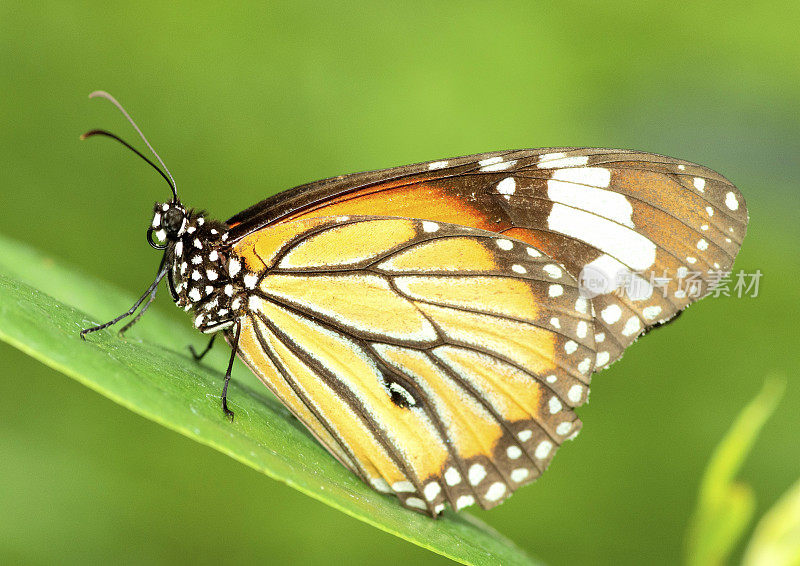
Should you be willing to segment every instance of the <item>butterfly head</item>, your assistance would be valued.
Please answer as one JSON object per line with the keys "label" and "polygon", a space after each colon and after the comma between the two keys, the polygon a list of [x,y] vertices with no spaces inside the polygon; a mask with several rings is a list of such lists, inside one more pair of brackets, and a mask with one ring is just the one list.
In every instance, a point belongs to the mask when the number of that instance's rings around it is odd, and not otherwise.
{"label": "butterfly head", "polygon": [[150,226],[147,231],[147,238],[150,245],[157,249],[165,249],[168,242],[177,242],[186,232],[189,218],[189,214],[185,207],[178,201],[174,200],[166,203],[156,203],[154,207],[153,218]]}

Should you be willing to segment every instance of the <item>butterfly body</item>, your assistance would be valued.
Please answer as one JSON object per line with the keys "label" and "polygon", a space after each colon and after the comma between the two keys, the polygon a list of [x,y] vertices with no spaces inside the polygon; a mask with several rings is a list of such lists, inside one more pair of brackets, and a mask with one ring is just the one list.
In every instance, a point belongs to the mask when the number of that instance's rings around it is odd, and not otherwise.
{"label": "butterfly body", "polygon": [[[729,270],[744,237],[748,218],[744,200],[736,188],[720,174],[690,162],[629,150],[550,148],[487,153],[326,179],[274,195],[222,223],[181,205],[172,182],[174,200],[156,206],[147,239],[164,253],[158,276],[142,298],[125,315],[83,333],[102,329],[134,312],[166,276],[175,304],[191,312],[196,328],[208,334],[224,333],[233,350],[223,389],[223,410],[231,367],[235,353],[339,461],[376,490],[396,495],[405,507],[436,517],[448,504],[457,509],[476,503],[487,509],[500,503],[519,487],[539,478],[562,442],[575,437],[582,425],[573,410],[587,400],[591,374],[612,364],[637,337],[672,318],[715,287],[714,271]],[[692,288],[682,284],[690,272],[696,276]]]}

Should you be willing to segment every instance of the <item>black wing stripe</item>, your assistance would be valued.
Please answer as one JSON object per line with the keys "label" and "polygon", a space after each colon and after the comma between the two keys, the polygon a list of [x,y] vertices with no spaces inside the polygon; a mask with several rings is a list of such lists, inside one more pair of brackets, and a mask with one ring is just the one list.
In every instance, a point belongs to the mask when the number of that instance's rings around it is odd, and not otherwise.
{"label": "black wing stripe", "polygon": [[[447,428],[442,421],[436,409],[436,404],[422,389],[413,378],[409,376],[401,369],[391,364],[394,370],[405,377],[403,386],[412,388],[420,397],[427,413],[435,424],[438,434],[445,445],[462,478],[468,478],[468,463],[463,459],[455,448],[454,439],[447,432]],[[455,509],[456,505],[455,491],[450,488],[446,481],[442,481],[443,486],[448,495],[449,502]],[[488,459],[490,464],[501,478],[507,480],[498,464],[491,459]],[[389,365],[372,347],[371,349],[376,360],[385,365]],[[507,429],[505,422],[501,418],[498,422],[502,428]],[[477,397],[480,403],[485,404],[483,398]],[[478,439],[485,448],[487,448],[482,439]],[[492,450],[485,450],[488,454]]]}
{"label": "black wing stripe", "polygon": [[[384,449],[395,464],[412,484],[419,494],[423,492],[422,478],[418,478],[405,459],[376,423],[367,417],[368,413],[359,401],[342,389],[341,382],[325,368],[315,360],[308,357],[305,351],[300,348],[274,324],[265,317],[260,316],[261,320],[284,345],[288,349],[323,380],[330,388],[336,392],[342,402],[350,406],[354,414],[356,414],[375,439]],[[433,511],[431,505],[429,511]]]}
{"label": "black wing stripe", "polygon": [[[254,332],[265,355],[279,371],[283,379],[305,406],[314,416],[317,420],[336,441],[341,451],[348,455],[355,469],[350,466],[346,466],[364,480],[368,481],[367,473],[359,466],[359,461],[337,432],[317,410],[312,402],[305,395],[302,390],[292,378],[291,373],[286,367],[262,332],[260,326],[254,322],[256,318],[266,326],[267,320],[259,313],[250,313],[250,317]],[[273,391],[277,396],[277,392]]]}

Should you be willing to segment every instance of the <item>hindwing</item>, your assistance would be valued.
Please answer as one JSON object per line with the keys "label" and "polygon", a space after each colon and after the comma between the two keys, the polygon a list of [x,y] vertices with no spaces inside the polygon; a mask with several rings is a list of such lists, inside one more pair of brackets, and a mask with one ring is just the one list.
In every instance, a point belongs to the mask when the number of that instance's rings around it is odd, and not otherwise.
{"label": "hindwing", "polygon": [[418,219],[365,216],[344,216],[294,220],[250,233],[232,248],[248,269],[260,276],[250,296],[239,343],[240,355],[256,374],[340,461],[380,491],[395,493],[406,507],[436,515],[448,503],[457,509],[476,502],[486,508],[496,505],[517,488],[539,477],[560,444],[577,433],[581,424],[571,409],[585,402],[596,353],[594,322],[589,301],[580,296],[576,279],[548,255],[525,242],[472,228]]}

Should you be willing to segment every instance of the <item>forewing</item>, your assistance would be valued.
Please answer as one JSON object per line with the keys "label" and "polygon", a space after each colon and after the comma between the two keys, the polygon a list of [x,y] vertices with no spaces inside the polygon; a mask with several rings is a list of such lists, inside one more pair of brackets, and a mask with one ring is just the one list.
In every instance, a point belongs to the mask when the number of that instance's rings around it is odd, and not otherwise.
{"label": "forewing", "polygon": [[452,223],[494,232],[528,243],[548,255],[582,283],[596,315],[597,370],[617,360],[624,349],[646,330],[671,318],[690,303],[707,294],[731,266],[745,234],[748,217],[743,196],[726,178],[709,169],[689,162],[658,155],[627,150],[554,148],[487,153],[338,177],[305,185],[277,195],[230,219],[234,241],[265,225],[312,217],[351,214],[381,214]]}
{"label": "forewing", "polygon": [[378,490],[397,494],[404,506],[436,516],[447,502],[457,509],[475,503],[490,508],[542,473],[560,444],[577,433],[581,424],[571,409],[585,401],[596,352],[590,302],[580,296],[576,280],[552,258],[524,242],[467,227],[406,218],[340,216],[293,221],[255,232],[233,247],[249,271],[259,274],[243,325],[239,347],[242,358],[339,460]]}

